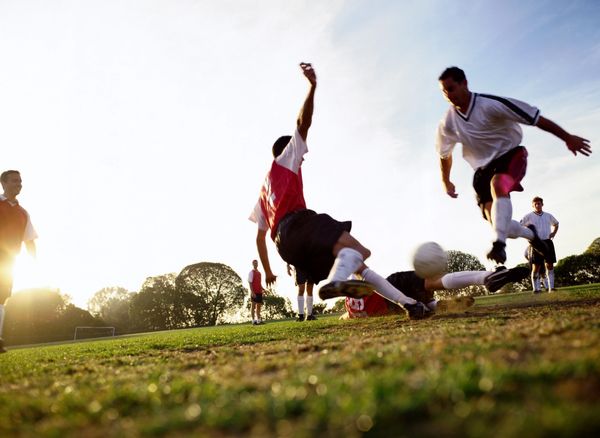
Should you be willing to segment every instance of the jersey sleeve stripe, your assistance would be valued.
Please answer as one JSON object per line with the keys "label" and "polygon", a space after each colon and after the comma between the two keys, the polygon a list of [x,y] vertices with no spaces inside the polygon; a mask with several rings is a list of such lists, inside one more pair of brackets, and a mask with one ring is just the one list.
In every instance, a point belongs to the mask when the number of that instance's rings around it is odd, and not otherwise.
{"label": "jersey sleeve stripe", "polygon": [[505,98],[497,96],[485,94],[480,94],[480,96],[494,100],[498,101],[507,107],[526,121],[529,125],[533,125],[537,120],[538,115],[539,113],[539,109],[534,116],[529,115],[529,114],[509,100]]}

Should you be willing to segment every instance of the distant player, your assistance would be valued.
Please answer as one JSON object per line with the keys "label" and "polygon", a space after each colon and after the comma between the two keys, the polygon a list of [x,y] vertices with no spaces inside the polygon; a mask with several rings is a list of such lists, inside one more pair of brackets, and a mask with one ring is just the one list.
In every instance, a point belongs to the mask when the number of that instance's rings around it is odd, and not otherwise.
{"label": "distant player", "polygon": [[[510,269],[500,267],[495,271],[469,271],[449,273],[433,278],[422,279],[417,276],[414,271],[397,272],[387,277],[388,281],[407,295],[426,304],[433,312],[445,312],[464,311],[474,303],[473,297],[460,297],[450,300],[444,300],[438,301],[434,299],[434,292],[439,290],[458,289],[474,285],[485,285],[490,292],[495,292],[506,284],[522,280],[529,275],[529,269],[525,267],[518,267]],[[345,301],[346,314],[342,316],[343,319],[386,315],[400,312],[397,305],[383,299],[377,293],[372,295],[360,298],[347,297]]]}
{"label": "distant player", "polygon": [[547,290],[550,291],[554,290],[554,263],[556,263],[556,255],[553,240],[559,228],[559,221],[551,214],[543,211],[543,198],[536,196],[532,201],[533,211],[524,216],[521,220],[521,224],[526,226],[530,225],[534,225],[540,238],[544,241],[548,249],[547,254],[541,254],[535,250],[530,245],[528,257],[532,267],[531,274],[532,285],[534,293],[541,293],[541,279],[542,275],[541,268],[545,265]]}
{"label": "distant player", "polygon": [[[293,274],[295,280],[295,284],[297,288],[297,294],[298,314],[297,321],[300,322],[314,320],[318,319],[313,314],[313,292],[314,284],[307,279],[307,275],[301,271],[287,264],[287,271],[290,276]],[[305,306],[305,300],[306,302],[306,317],[304,312]],[[304,296],[306,292],[306,301]]]}
{"label": "distant player", "polygon": [[258,325],[262,324],[261,311],[263,303],[263,297],[264,289],[262,286],[262,277],[260,272],[258,269],[258,261],[253,259],[252,264],[253,268],[250,272],[248,278],[249,288],[251,295],[251,316],[253,325]]}
{"label": "distant player", "polygon": [[22,187],[22,181],[20,173],[15,170],[7,170],[0,175],[0,181],[4,192],[0,197],[0,353],[6,353],[2,336],[5,312],[5,302],[10,297],[12,292],[13,276],[12,271],[15,259],[19,252],[24,241],[28,253],[34,258],[36,254],[35,240],[38,236],[31,223],[29,215],[25,209],[20,206],[16,198],[20,194]]}
{"label": "distant player", "polygon": [[[256,241],[258,251],[265,273],[267,286],[273,284],[277,280],[271,269],[265,238],[268,230],[283,260],[305,273],[308,281],[316,284],[326,278],[330,281],[319,290],[321,299],[348,294],[370,293],[374,288],[388,299],[403,306],[412,318],[422,318],[427,316],[428,309],[424,304],[406,296],[365,265],[364,260],[370,256],[371,252],[350,234],[351,221],[340,222],[325,214],[319,214],[307,208],[304,198],[301,165],[308,150],[306,140],[312,119],[317,78],[311,64],[301,62],[300,67],[310,84],[309,91],[299,114],[294,135],[280,137],[272,147],[274,160],[263,184],[258,201],[250,217],[258,226]],[[354,273],[360,273],[366,282],[347,279]]]}
{"label": "distant player", "polygon": [[520,124],[532,125],[551,133],[564,141],[568,149],[574,154],[590,155],[592,151],[588,140],[570,134],[550,120],[543,117],[537,108],[515,99],[470,92],[464,72],[457,67],[449,67],[440,75],[439,80],[443,93],[451,105],[438,126],[436,146],[440,157],[442,182],[448,195],[455,199],[458,195],[450,178],[452,163],[452,153],[456,143],[462,143],[463,157],[475,170],[473,185],[477,195],[477,200],[485,219],[491,223],[495,234],[495,240],[487,258],[501,264],[506,261],[505,242],[507,238],[525,237],[536,250],[546,255],[548,248],[537,235],[535,226],[531,224],[527,227],[512,219],[512,205],[509,193],[523,190],[521,182],[526,172],[528,151],[521,145],[522,135]]}

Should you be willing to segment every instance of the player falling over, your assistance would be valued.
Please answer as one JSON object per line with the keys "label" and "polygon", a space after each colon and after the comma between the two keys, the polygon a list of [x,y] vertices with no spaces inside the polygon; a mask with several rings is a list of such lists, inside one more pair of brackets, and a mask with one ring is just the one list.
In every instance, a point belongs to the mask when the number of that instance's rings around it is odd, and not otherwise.
{"label": "player falling over", "polygon": [[[310,63],[300,63],[302,72],[311,85],[297,120],[297,126],[293,136],[284,136],[277,139],[272,148],[274,160],[262,186],[258,201],[249,219],[258,225],[256,245],[265,274],[266,285],[271,285],[277,280],[271,269],[265,237],[268,229],[282,259],[305,273],[308,281],[316,284],[327,277],[329,282],[319,290],[321,299],[351,294],[358,296],[370,293],[374,289],[389,300],[402,306],[413,319],[426,317],[429,310],[424,304],[406,296],[383,278],[365,265],[365,261],[372,253],[350,234],[351,221],[339,222],[330,216],[307,209],[304,197],[301,166],[308,149],[306,143],[308,131],[312,122],[317,77]],[[365,281],[348,280],[353,273],[359,273]]]}
{"label": "player falling over", "polygon": [[[439,301],[434,299],[434,292],[439,290],[458,289],[474,285],[485,285],[490,292],[495,292],[508,283],[519,281],[529,276],[529,270],[526,266],[507,269],[502,266],[495,271],[468,271],[449,273],[431,278],[422,279],[413,271],[398,272],[386,277],[388,281],[397,288],[402,290],[406,295],[419,301],[424,302],[431,311],[440,313],[464,311],[474,303],[474,298],[464,296],[449,300],[443,300]],[[363,297],[346,297],[345,306],[347,313],[342,316],[343,319],[385,315],[399,313],[399,309],[394,303],[384,300],[377,294]]]}
{"label": "player falling over", "polygon": [[475,170],[473,184],[484,218],[491,223],[495,234],[495,240],[487,258],[501,264],[506,261],[505,242],[507,238],[525,237],[536,250],[545,255],[548,251],[547,246],[537,235],[535,226],[526,227],[512,219],[512,205],[509,193],[522,190],[521,181],[526,174],[528,151],[521,145],[522,135],[520,124],[532,125],[553,134],[564,141],[568,149],[575,155],[579,153],[586,156],[591,155],[591,147],[588,140],[572,135],[550,120],[542,116],[537,108],[515,99],[471,92],[464,72],[457,67],[449,67],[439,76],[439,82],[444,95],[451,105],[439,124],[436,145],[440,158],[442,182],[448,195],[455,199],[458,195],[450,178],[452,164],[452,152],[457,142],[463,145],[463,157]]}

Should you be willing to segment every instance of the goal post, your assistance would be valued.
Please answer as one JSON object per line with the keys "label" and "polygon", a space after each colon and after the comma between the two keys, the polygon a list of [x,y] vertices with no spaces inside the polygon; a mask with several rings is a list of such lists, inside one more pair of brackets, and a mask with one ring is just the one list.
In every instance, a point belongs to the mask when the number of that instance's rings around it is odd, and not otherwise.
{"label": "goal post", "polygon": [[101,337],[115,337],[115,327],[104,326],[100,327],[88,326],[76,326],[75,329],[74,336],[73,340],[82,339],[96,338]]}

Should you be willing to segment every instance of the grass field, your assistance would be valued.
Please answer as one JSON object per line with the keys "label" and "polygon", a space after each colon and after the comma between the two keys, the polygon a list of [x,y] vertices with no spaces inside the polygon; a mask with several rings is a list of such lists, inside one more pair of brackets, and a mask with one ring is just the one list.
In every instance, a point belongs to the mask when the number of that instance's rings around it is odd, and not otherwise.
{"label": "grass field", "polygon": [[111,339],[14,349],[0,356],[0,436],[56,436],[91,437],[124,436],[289,437],[356,436],[461,436],[484,437],[600,436],[600,284],[534,296],[529,293],[481,297],[466,315],[439,315],[424,321],[409,321],[402,316],[345,321],[325,316],[314,322],[273,322],[261,326],[241,325],[173,331]]}

